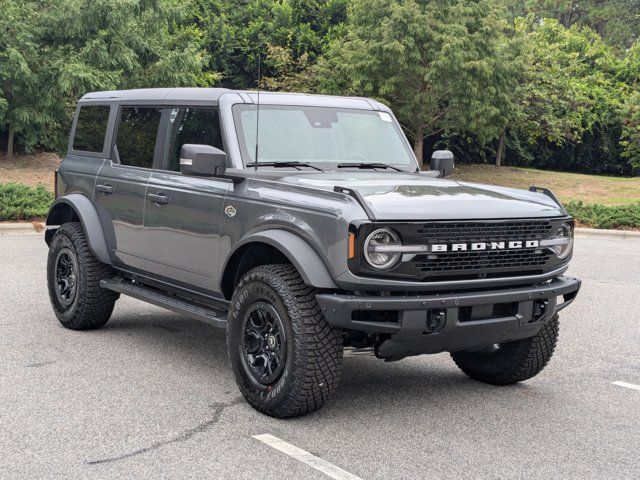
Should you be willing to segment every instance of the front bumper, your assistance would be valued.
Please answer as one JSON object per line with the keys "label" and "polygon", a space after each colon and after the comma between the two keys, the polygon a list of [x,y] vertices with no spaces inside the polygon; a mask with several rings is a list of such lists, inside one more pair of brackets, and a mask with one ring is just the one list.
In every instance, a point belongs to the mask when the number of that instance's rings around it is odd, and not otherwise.
{"label": "front bumper", "polygon": [[502,343],[533,336],[555,314],[573,301],[581,285],[581,280],[571,277],[561,276],[546,283],[534,286],[441,294],[392,296],[368,296],[337,294],[317,294],[317,300],[328,322],[335,327],[373,333],[384,334],[384,340],[377,348],[378,357],[394,358],[425,353],[479,349],[497,343]]}

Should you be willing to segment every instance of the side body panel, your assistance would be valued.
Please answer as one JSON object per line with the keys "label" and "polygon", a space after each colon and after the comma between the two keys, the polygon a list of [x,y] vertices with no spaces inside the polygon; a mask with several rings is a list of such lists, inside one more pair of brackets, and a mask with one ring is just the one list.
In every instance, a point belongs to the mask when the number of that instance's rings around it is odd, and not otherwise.
{"label": "side body panel", "polygon": [[145,203],[146,186],[151,171],[143,169],[118,165],[108,159],[99,173],[93,198],[115,265],[144,269],[145,265],[143,260],[146,248],[142,239],[143,223]]}
{"label": "side body panel", "polygon": [[149,195],[159,195],[168,197],[168,204],[160,204],[153,201],[153,197],[146,199],[143,241],[145,248],[144,256],[147,260],[146,268],[150,273],[210,291],[217,292],[219,288],[218,263],[219,259],[220,231],[224,200],[231,182],[213,178],[203,178],[182,176],[178,173],[162,172],[153,172],[150,178],[147,190]]}
{"label": "side body panel", "polygon": [[[349,227],[348,218],[364,218],[364,212],[361,207],[344,195],[296,188],[279,183],[250,178],[242,183],[232,185],[225,202],[225,208],[234,212],[234,216],[224,215],[222,222],[220,253],[220,276],[224,271],[227,261],[236,249],[242,246],[248,237],[264,232],[278,230],[288,232],[305,242],[310,248],[306,258],[299,258],[299,268],[310,268],[303,274],[313,278],[315,273],[312,269],[325,268],[331,278],[336,278],[347,269],[347,247]],[[317,277],[321,284],[315,286],[327,287],[324,272],[319,272]],[[310,255],[316,255],[319,260],[318,264]],[[278,248],[286,255],[286,248]],[[283,235],[281,242],[288,242]]]}

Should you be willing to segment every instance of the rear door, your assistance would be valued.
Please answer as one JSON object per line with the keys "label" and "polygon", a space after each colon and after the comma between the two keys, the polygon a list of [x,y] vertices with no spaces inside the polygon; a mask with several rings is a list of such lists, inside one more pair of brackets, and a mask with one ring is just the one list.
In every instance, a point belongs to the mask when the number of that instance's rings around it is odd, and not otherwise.
{"label": "rear door", "polygon": [[94,194],[94,202],[97,206],[109,246],[119,265],[145,270],[144,256],[147,249],[144,244],[143,231],[147,184],[155,161],[160,161],[160,146],[157,141],[162,109],[158,107],[121,106],[119,112],[119,120],[116,127],[115,141],[112,150],[111,160],[105,162],[98,176]]}
{"label": "rear door", "polygon": [[164,110],[161,127],[162,169],[151,174],[148,183],[144,225],[145,257],[148,261],[148,270],[161,277],[212,292],[219,292],[218,269],[221,222],[225,197],[230,187],[230,181],[222,179],[181,176],[179,162],[181,146],[187,143],[209,145],[224,150],[217,108],[176,106]]}

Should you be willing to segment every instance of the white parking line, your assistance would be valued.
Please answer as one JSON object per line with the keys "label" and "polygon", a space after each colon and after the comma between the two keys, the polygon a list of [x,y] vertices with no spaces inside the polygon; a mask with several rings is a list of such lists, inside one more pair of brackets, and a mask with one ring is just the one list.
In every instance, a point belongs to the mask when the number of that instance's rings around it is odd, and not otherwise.
{"label": "white parking line", "polygon": [[264,434],[260,435],[255,435],[252,437],[304,463],[336,480],[362,480],[362,479],[306,451],[284,441],[270,434]]}
{"label": "white parking line", "polygon": [[640,385],[637,385],[629,383],[618,381],[613,381],[612,384],[631,389],[640,391]]}

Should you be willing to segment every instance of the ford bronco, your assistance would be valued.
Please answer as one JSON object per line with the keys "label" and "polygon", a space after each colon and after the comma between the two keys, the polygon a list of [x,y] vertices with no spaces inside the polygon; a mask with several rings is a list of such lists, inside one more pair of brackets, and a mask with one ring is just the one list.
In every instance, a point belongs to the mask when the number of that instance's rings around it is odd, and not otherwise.
{"label": "ford bronco", "polygon": [[558,335],[558,312],[574,300],[581,281],[564,275],[572,255],[574,222],[549,190],[533,187],[528,191],[449,180],[454,166],[451,151],[434,151],[430,171],[422,171],[391,109],[373,99],[191,88],[172,88],[88,93],[79,102],[72,125],[67,154],[56,175],[56,199],[48,214],[45,239],[49,247],[47,275],[51,304],[62,326],[76,330],[101,328],[108,320],[121,293],[226,329],[228,355],[240,391],[254,408],[273,417],[299,416],[320,408],[339,383],[344,347],[367,350],[388,361],[421,354],[449,352],[461,371],[475,379],[500,386],[530,379],[542,370],[552,355]]}

